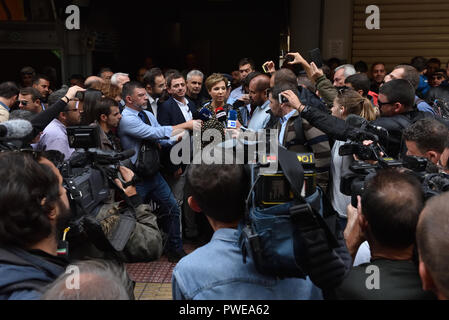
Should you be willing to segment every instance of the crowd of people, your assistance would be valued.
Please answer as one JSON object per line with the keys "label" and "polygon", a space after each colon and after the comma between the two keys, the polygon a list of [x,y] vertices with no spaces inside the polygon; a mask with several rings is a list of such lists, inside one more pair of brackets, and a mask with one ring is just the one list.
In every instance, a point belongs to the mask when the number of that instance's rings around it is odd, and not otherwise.
{"label": "crowd of people", "polygon": [[[362,160],[372,161],[381,159],[359,159],[357,155],[340,155],[340,148],[349,140],[354,141],[354,129],[379,128],[378,141],[362,141],[367,147],[379,144],[382,156],[398,159],[413,157],[425,159],[427,174],[449,174],[449,67],[445,70],[438,59],[413,58],[410,63],[397,65],[388,73],[383,62],[374,63],[370,68],[362,61],[350,65],[333,58],[320,68],[308,62],[298,53],[288,53],[290,57],[278,71],[272,61],[266,61],[262,73],[250,58],[243,58],[238,63],[238,72],[205,74],[200,70],[140,69],[135,80],[128,73],[102,68],[96,76],[71,75],[68,84],[53,90],[50,77],[37,74],[31,66],[20,70],[21,83],[7,82],[0,84],[0,122],[5,124],[17,119],[29,120],[34,130],[22,139],[22,146],[15,150],[7,143],[0,154],[0,176],[3,182],[0,194],[0,299],[129,299],[133,297],[132,284],[120,263],[156,260],[163,254],[176,265],[172,278],[174,299],[314,299],[449,299],[448,259],[449,243],[444,236],[449,226],[449,214],[445,207],[447,185],[426,193],[415,173],[399,168],[377,170],[367,181],[355,207],[350,196],[342,192],[341,183],[353,163]],[[170,156],[173,146],[200,133],[202,148],[230,138],[237,139],[241,134],[267,129],[276,130],[279,145],[295,153],[312,153],[315,160],[317,186],[331,203],[331,209],[338,217],[338,227],[344,234],[346,247],[353,259],[351,268],[342,283],[336,288],[319,288],[309,279],[271,277],[259,273],[250,256],[243,263],[238,230],[244,214],[250,182],[242,165],[175,163]],[[97,128],[99,135],[99,149],[110,152],[135,151],[128,164],[119,168],[123,180],[116,180],[133,207],[140,209],[132,235],[122,255],[105,256],[90,250],[79,258],[96,259],[76,262],[58,252],[61,237],[71,216],[63,178],[50,152],[58,151],[62,160],[68,161],[78,153],[68,139],[67,127],[88,126]],[[66,288],[68,264],[81,270],[80,286],[76,289]],[[366,285],[368,266],[375,266],[380,272],[380,284],[374,288]],[[183,243],[186,239],[202,246],[190,254],[185,253]],[[226,120],[232,110],[237,114],[236,127],[229,127]],[[141,163],[144,156],[150,154],[151,168]],[[203,137],[211,128],[218,133],[208,140]]]}

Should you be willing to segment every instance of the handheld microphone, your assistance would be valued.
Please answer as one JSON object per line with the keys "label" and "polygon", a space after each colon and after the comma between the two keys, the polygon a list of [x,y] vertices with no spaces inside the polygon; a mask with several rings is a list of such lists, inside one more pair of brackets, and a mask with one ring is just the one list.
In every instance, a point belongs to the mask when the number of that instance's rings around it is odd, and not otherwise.
{"label": "handheld microphone", "polygon": [[216,119],[226,127],[227,117],[225,109],[221,107],[216,109]]}
{"label": "handheld microphone", "polygon": [[237,111],[233,110],[230,110],[228,114],[228,116],[227,127],[231,129],[236,129],[237,127]]}
{"label": "handheld microphone", "polygon": [[0,138],[7,140],[20,140],[25,138],[32,133],[33,129],[32,125],[29,121],[20,119],[15,119],[17,120],[12,120],[4,122],[0,124]]}
{"label": "handheld microphone", "polygon": [[203,107],[199,112],[199,120],[203,120],[201,121],[205,122],[211,119],[212,118],[212,114],[210,110],[206,108]]}

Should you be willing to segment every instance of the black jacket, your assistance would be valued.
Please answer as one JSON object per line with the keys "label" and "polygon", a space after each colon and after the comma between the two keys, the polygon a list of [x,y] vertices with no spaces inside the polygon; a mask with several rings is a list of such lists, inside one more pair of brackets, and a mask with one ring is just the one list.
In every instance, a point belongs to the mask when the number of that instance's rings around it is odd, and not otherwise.
{"label": "black jacket", "polygon": [[[427,112],[422,112],[414,109],[413,111],[390,117],[381,117],[371,122],[371,124],[385,128],[388,132],[388,136],[379,136],[380,142],[385,148],[388,156],[397,158],[401,155],[404,155],[406,150],[405,144],[402,140],[402,133],[404,129],[418,120],[434,116]],[[329,135],[329,137],[335,140],[346,141],[356,129],[343,120],[335,117],[319,109],[310,107],[305,109],[301,114],[301,116],[314,126]]]}

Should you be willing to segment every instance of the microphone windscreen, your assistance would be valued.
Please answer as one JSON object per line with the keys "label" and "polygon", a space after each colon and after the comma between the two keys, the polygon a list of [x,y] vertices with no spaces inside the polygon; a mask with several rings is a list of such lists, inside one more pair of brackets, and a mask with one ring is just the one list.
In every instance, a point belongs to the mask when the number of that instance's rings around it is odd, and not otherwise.
{"label": "microphone windscreen", "polygon": [[32,133],[33,129],[32,125],[29,121],[20,119],[15,119],[17,120],[12,120],[4,122],[0,124],[0,137],[13,140],[16,139],[20,140],[25,138]]}
{"label": "microphone windscreen", "polygon": [[364,125],[368,124],[368,121],[364,118],[354,114],[349,114],[351,115],[348,115],[345,121],[349,125],[353,127],[360,128]]}

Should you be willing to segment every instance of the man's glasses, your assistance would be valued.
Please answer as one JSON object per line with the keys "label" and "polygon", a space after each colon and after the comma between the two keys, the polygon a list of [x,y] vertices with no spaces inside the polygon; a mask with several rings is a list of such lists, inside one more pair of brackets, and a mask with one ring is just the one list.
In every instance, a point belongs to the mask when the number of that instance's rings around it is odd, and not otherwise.
{"label": "man's glasses", "polygon": [[383,107],[382,106],[390,104],[390,105],[394,103],[388,102],[382,102],[378,100],[378,105],[379,109]]}
{"label": "man's glasses", "polygon": [[19,105],[27,106],[28,102],[29,101],[24,100],[20,100],[19,103]]}

